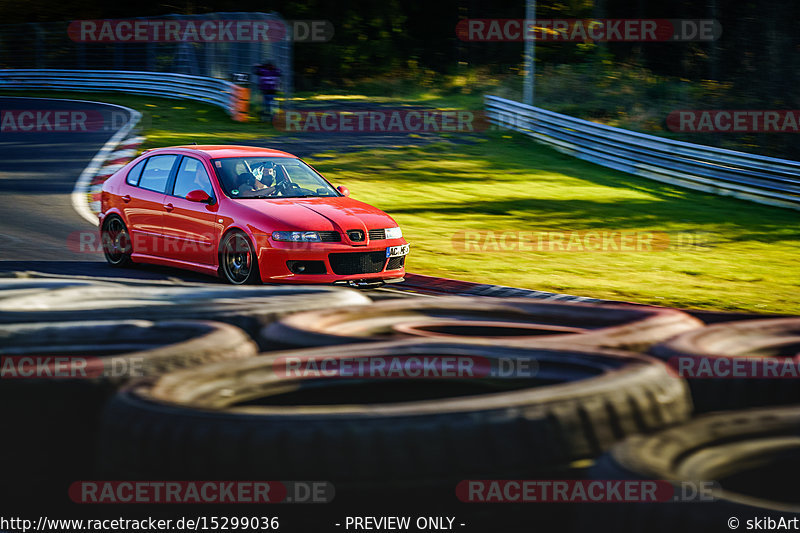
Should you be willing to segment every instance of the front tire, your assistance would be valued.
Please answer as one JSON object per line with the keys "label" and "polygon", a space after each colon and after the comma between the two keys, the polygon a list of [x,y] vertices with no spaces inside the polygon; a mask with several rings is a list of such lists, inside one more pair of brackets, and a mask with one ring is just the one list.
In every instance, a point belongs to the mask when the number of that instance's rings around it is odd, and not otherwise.
{"label": "front tire", "polygon": [[131,264],[131,254],[132,250],[131,241],[127,228],[121,218],[117,216],[112,216],[107,219],[103,225],[101,232],[101,239],[104,255],[106,260],[110,265],[118,267]]}
{"label": "front tire", "polygon": [[225,235],[220,245],[219,260],[219,268],[221,277],[230,283],[235,285],[254,284],[261,282],[258,268],[258,263],[254,248],[245,234],[238,231],[234,231]]}

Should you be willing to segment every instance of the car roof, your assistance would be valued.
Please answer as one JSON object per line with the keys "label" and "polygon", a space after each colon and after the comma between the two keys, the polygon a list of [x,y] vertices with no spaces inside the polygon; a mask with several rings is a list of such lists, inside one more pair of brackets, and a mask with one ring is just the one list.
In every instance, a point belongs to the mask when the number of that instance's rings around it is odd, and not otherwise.
{"label": "car roof", "polygon": [[260,147],[248,146],[224,145],[183,145],[181,146],[164,147],[155,149],[147,152],[157,152],[176,150],[186,151],[204,154],[212,158],[241,157],[255,156],[274,157],[283,157],[298,158],[294,155],[283,151]]}

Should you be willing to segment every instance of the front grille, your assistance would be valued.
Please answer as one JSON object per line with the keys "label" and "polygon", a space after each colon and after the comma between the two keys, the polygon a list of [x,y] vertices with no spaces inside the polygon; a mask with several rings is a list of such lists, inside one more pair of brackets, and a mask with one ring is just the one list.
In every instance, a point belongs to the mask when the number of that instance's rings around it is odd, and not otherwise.
{"label": "front grille", "polygon": [[347,234],[351,241],[356,242],[360,242],[364,241],[365,237],[364,232],[361,230],[347,230]]}
{"label": "front grille", "polygon": [[341,236],[339,232],[335,231],[320,231],[318,233],[322,242],[341,242]]}
{"label": "front grille", "polygon": [[382,271],[386,262],[386,255],[384,251],[377,251],[375,252],[335,253],[329,253],[329,262],[334,273],[338,275],[377,273]]}
{"label": "front grille", "polygon": [[386,239],[385,233],[385,229],[371,229],[373,230],[369,230],[369,239],[372,240],[382,240]]}
{"label": "front grille", "polygon": [[386,270],[398,270],[404,267],[405,256],[398,257],[394,257],[390,258],[387,265]]}

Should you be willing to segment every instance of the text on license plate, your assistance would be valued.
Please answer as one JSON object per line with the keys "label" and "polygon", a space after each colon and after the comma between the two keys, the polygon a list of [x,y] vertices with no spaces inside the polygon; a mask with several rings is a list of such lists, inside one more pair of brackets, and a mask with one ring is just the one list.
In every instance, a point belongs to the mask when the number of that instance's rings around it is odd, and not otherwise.
{"label": "text on license plate", "polygon": [[386,248],[386,257],[388,258],[395,257],[404,256],[408,254],[410,249],[410,244],[403,244],[405,245],[391,246]]}

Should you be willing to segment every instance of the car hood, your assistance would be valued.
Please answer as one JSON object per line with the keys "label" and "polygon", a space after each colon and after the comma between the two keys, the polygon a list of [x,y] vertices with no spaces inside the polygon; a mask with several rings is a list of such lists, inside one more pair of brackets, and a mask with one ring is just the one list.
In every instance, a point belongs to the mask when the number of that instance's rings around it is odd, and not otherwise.
{"label": "car hood", "polygon": [[[326,198],[244,199],[235,200],[238,207],[247,209],[258,214],[273,227],[263,229],[267,232],[276,229],[314,231],[344,231],[352,229],[377,229],[397,226],[396,222],[384,212],[368,204],[346,197],[324,197]],[[273,226],[285,226],[280,229]]]}

